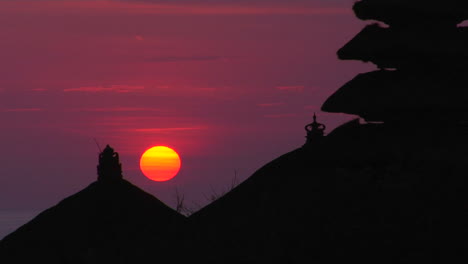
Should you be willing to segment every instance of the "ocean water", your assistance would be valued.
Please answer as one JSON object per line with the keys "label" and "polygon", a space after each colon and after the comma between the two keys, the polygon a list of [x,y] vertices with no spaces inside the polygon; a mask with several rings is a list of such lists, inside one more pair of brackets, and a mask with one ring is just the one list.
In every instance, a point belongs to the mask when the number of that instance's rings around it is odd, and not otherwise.
{"label": "ocean water", "polygon": [[41,212],[38,210],[0,210],[0,239],[3,239],[7,235],[14,231],[21,226],[31,220]]}

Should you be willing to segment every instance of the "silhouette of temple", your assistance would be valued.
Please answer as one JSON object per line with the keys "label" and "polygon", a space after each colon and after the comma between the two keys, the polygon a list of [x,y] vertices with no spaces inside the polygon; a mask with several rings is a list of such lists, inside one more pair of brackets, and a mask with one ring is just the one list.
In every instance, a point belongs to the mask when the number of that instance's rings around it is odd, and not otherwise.
{"label": "silhouette of temple", "polygon": [[352,114],[361,116],[367,121],[382,121],[388,123],[428,123],[429,119],[435,118],[453,123],[459,123],[467,120],[468,108],[468,96],[466,66],[468,58],[468,28],[456,26],[468,17],[468,1],[437,1],[371,0],[363,0],[355,3],[354,11],[359,19],[381,21],[367,26],[342,48],[338,52],[338,58],[345,60],[356,60],[375,63],[379,70],[358,75],[333,94],[322,106],[322,110],[327,112]]}
{"label": "silhouette of temple", "polygon": [[468,1],[449,0],[445,1],[401,0],[362,0],[355,3],[353,9],[359,19],[380,22],[368,25],[338,51],[338,57],[343,60],[358,60],[375,64],[378,70],[359,74],[329,97],[322,106],[322,111],[358,115],[368,122],[361,124],[356,120],[340,126],[327,135],[327,147],[330,169],[335,172],[322,179],[322,197],[329,197],[322,212],[327,217],[323,222],[324,236],[320,243],[328,245],[328,263],[337,263],[354,259],[362,263],[449,263],[466,251],[466,243],[450,238],[450,234],[466,234],[466,224],[454,219],[466,219],[461,208],[453,205],[466,200],[466,188],[464,183],[467,172],[466,164],[468,160],[466,149],[468,143],[465,126],[468,119],[468,76],[467,72],[468,52],[468,28],[459,26],[468,16]]}
{"label": "silhouette of temple", "polygon": [[464,62],[468,60],[468,29],[456,25],[468,17],[468,1],[378,0],[363,0],[355,3],[354,10],[359,19],[381,21],[387,25],[373,24],[366,27],[338,52],[339,59],[369,61],[378,66],[379,70],[358,75],[332,95],[322,106],[323,111],[357,115],[369,122],[363,124],[357,119],[342,125],[324,136],[325,126],[318,122],[315,113],[312,123],[306,126],[306,144],[266,164],[244,181],[224,195],[186,218],[157,199],[123,179],[119,156],[109,145],[99,154],[98,181],[47,210],[28,223],[0,241],[0,263],[151,263],[196,263],[257,264],[314,263],[329,264],[355,262],[368,264],[423,263],[460,263],[467,251],[466,234],[466,177],[468,173],[467,132],[460,124],[466,121],[468,112],[467,76]]}
{"label": "silhouette of temple", "polygon": [[317,118],[315,113],[314,112],[313,118],[313,122],[305,126],[306,134],[306,144],[303,146],[310,146],[308,145],[321,141],[324,136],[324,132],[326,128],[327,127],[323,124],[317,122]]}
{"label": "silhouette of temple", "polygon": [[108,145],[106,147],[99,156],[99,163],[97,167],[98,177],[98,182],[113,182],[118,181],[122,179],[122,171],[121,164],[119,160],[119,156],[117,152],[113,152],[115,150]]}

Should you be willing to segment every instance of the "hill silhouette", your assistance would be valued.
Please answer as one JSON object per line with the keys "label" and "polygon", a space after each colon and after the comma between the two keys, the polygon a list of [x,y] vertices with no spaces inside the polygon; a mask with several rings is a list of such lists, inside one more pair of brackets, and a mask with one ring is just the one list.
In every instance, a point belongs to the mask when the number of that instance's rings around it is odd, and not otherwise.
{"label": "hill silhouette", "polygon": [[174,258],[174,244],[180,240],[179,233],[187,219],[156,198],[121,178],[121,171],[108,168],[120,168],[120,163],[115,158],[115,152],[108,146],[104,151],[104,159],[108,159],[107,163],[102,159],[98,170],[100,174],[100,179],[79,192],[65,199],[53,207],[46,210],[14,232],[4,238],[0,243],[0,262],[5,263],[126,263],[143,262],[154,252],[154,248],[158,248],[158,259]]}
{"label": "hill silhouette", "polygon": [[[464,162],[468,158],[464,151],[464,133],[457,129],[435,130],[427,136],[420,136],[428,127],[412,133],[396,129],[389,133],[388,128],[372,124],[362,125],[355,120],[337,129],[312,146],[306,146],[286,154],[264,166],[244,182],[221,198],[189,217],[190,228],[205,250],[197,249],[192,252],[208,263],[214,263],[223,257],[223,263],[300,263],[304,260],[314,263],[338,263],[346,261],[358,261],[362,263],[450,263],[464,251],[462,243],[449,237],[453,234],[464,230],[462,211],[457,206],[463,197]],[[205,254],[216,251],[219,255]]]}

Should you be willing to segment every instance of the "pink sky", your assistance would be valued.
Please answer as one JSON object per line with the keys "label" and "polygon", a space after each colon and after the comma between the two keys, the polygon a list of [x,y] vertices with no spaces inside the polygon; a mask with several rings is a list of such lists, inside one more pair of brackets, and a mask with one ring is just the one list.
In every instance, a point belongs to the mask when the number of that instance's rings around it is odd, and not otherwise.
{"label": "pink sky", "polygon": [[[333,128],[352,117],[342,115],[319,113],[320,106],[329,95],[357,74],[375,68],[370,64],[337,61],[335,52],[367,24],[355,18],[351,11],[352,1],[311,0],[307,1],[181,1],[176,4],[171,1],[0,1],[0,115],[2,122],[0,181],[0,209],[44,209],[80,190],[96,179],[97,149],[94,138],[104,147],[108,143],[120,153],[125,178],[159,198],[170,206],[174,205],[176,188],[190,201],[203,205],[213,189],[220,191],[230,184],[235,170],[242,181],[267,162],[302,145],[305,138],[304,125],[311,121],[313,112],[317,112],[320,120]],[[152,182],[144,177],[138,167],[139,155],[153,145],[167,145],[178,151],[182,159],[182,169],[177,177],[166,183]]]}

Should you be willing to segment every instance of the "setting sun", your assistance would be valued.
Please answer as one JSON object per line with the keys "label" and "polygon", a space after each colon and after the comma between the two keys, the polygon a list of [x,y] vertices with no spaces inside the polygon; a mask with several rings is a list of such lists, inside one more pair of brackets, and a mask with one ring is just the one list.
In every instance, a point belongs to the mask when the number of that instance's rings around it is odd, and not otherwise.
{"label": "setting sun", "polygon": [[176,176],[180,169],[181,165],[181,161],[179,156],[177,152],[170,148],[165,146],[155,146],[145,151],[142,155],[140,161],[140,166],[141,170],[145,176],[152,180],[157,181],[166,181],[171,179]]}

